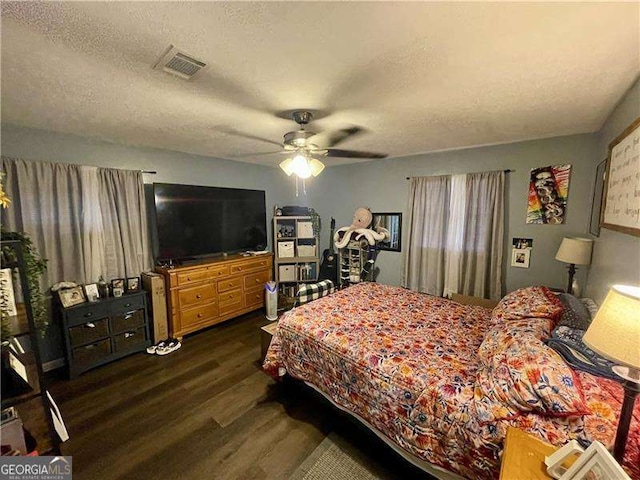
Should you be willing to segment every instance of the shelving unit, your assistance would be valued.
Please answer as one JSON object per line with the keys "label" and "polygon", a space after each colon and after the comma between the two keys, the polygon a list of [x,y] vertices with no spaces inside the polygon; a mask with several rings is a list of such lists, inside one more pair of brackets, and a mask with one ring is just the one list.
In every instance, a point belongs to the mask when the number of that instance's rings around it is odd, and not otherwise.
{"label": "shelving unit", "polygon": [[313,231],[313,222],[311,216],[280,216],[276,215],[273,219],[274,251],[275,251],[274,266],[275,273],[274,278],[278,285],[279,294],[284,297],[288,303],[292,303],[300,283],[315,283],[318,278],[320,262],[319,257],[319,238]]}
{"label": "shelving unit", "polygon": [[366,275],[364,270],[368,260],[369,249],[374,247],[369,246],[368,244],[364,245],[358,241],[352,241],[345,247],[338,250],[339,288],[343,288],[356,283],[369,280],[372,274],[375,264],[369,267],[370,274]]}
{"label": "shelving unit", "polygon": [[[52,406],[47,397],[47,388],[42,368],[42,363],[38,337],[40,334],[34,319],[27,276],[22,241],[2,238],[3,269],[11,269],[11,274],[14,300],[16,304],[16,314],[8,317],[8,323],[14,344],[2,345],[2,395],[1,406],[3,413],[12,406],[17,413],[19,420],[35,441],[35,446],[26,441],[27,454],[36,449],[39,455],[60,455],[60,439],[55,429],[51,410]],[[2,423],[2,430],[10,428],[9,422]],[[8,285],[3,285],[4,295],[9,292]],[[3,261],[8,257],[12,259],[8,261]],[[21,348],[16,347],[17,342]],[[18,281],[13,283],[14,278]]]}

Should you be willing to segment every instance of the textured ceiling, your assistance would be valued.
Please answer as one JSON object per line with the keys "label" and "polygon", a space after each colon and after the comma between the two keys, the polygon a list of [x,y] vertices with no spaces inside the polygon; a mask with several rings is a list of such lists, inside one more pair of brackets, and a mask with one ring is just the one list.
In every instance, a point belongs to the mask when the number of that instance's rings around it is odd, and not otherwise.
{"label": "textured ceiling", "polygon": [[[2,122],[98,138],[133,145],[143,145],[276,166],[282,155],[253,156],[259,152],[278,150],[276,145],[249,136],[280,142],[284,133],[295,129],[295,122],[277,117],[278,112],[302,107],[322,110],[326,115],[310,126],[317,131],[359,125],[367,132],[344,142],[339,148],[382,152],[393,156],[596,131],[640,72],[640,5],[636,3],[551,3],[243,2],[2,2],[1,68]],[[169,43],[209,64],[188,82],[151,68]],[[326,159],[329,166],[354,160]]]}

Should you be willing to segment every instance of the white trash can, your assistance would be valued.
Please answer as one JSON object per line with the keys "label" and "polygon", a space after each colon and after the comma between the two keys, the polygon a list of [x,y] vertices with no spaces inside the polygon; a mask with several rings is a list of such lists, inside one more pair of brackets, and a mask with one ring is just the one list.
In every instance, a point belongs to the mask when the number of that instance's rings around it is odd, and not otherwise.
{"label": "white trash can", "polygon": [[278,297],[277,290],[277,285],[275,281],[270,281],[265,284],[266,306],[266,318],[271,321],[275,321],[278,317],[277,312]]}

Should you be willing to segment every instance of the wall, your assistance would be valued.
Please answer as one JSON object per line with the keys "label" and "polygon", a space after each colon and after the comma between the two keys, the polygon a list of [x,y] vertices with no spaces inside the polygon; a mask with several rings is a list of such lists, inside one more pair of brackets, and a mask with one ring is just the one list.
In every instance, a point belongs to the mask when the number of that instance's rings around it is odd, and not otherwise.
{"label": "wall", "polygon": [[[595,238],[593,261],[589,274],[586,295],[601,303],[610,287],[617,283],[625,284],[640,285],[640,237],[630,235],[606,229],[601,229],[599,238]],[[640,116],[640,79],[635,83],[622,99],[598,133],[598,154],[594,160],[596,164],[608,156],[608,145],[634,121]]]}
{"label": "wall", "polygon": [[[257,166],[210,157],[199,156],[159,149],[126,146],[71,135],[7,125],[1,125],[1,153],[6,156],[30,160],[57,162],[137,170],[157,170],[157,175],[144,175],[146,183],[160,182],[229,187],[266,190],[267,220],[271,218],[273,205],[285,203],[283,199],[289,197],[290,192],[282,188],[282,176],[280,171],[269,167]],[[44,362],[60,359],[64,356],[62,339],[57,323],[48,330],[43,347]],[[271,234],[267,235],[270,243]]]}
{"label": "wall", "polygon": [[[402,212],[405,221],[408,185],[405,177],[463,173],[492,170],[513,169],[507,176],[504,267],[506,291],[533,284],[542,284],[564,288],[567,280],[565,265],[555,260],[554,256],[564,236],[579,235],[584,236],[588,230],[593,178],[597,162],[597,139],[595,135],[585,134],[461,150],[435,153],[385,160],[379,162],[341,166],[328,169],[331,175],[324,178],[329,184],[309,189],[309,202],[322,214],[325,225],[330,215],[336,216],[338,226],[349,225],[354,211],[359,206],[368,206],[375,212]],[[557,164],[572,164],[566,223],[558,226],[525,224],[529,175],[531,168]],[[381,269],[377,281],[400,286],[403,269],[403,253],[382,251],[379,255],[377,265]],[[532,238],[534,242],[529,269],[510,267],[510,246],[512,237]],[[581,285],[585,285],[586,269],[580,268],[577,275]]]}

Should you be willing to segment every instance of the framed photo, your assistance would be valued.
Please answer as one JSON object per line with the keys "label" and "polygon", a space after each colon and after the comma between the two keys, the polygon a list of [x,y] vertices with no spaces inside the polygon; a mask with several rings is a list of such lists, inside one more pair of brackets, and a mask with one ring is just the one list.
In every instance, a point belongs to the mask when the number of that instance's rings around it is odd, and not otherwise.
{"label": "framed photo", "polygon": [[567,470],[560,478],[560,480],[630,480],[630,478],[622,468],[615,460],[604,446],[596,441],[591,444]]}
{"label": "framed photo", "polygon": [[126,291],[129,292],[135,292],[139,291],[140,287],[140,281],[139,277],[128,277],[126,280]]}
{"label": "framed photo", "polygon": [[638,173],[638,158],[640,158],[640,118],[638,118],[619,136],[609,145],[609,155],[606,172],[604,203],[600,225],[601,227],[614,230],[636,236],[640,236],[640,190],[640,177]]}
{"label": "framed photo", "polygon": [[117,279],[112,279],[111,282],[111,286],[112,290],[119,289],[123,290],[124,292],[125,286],[125,279],[123,278],[119,278]]}
{"label": "framed photo", "polygon": [[589,233],[597,237],[600,233],[600,221],[602,213],[603,193],[604,193],[607,159],[600,161],[597,167],[594,185],[590,222]]}
{"label": "framed photo", "polygon": [[524,268],[529,268],[530,260],[530,248],[512,248],[512,255],[511,266],[515,267]]}
{"label": "framed photo", "polygon": [[100,297],[100,295],[97,282],[92,284],[88,284],[84,286],[84,288],[86,295],[87,299],[89,302],[93,302],[97,301]]}
{"label": "framed photo", "polygon": [[77,286],[71,288],[63,289],[59,290],[58,293],[60,301],[63,307],[67,308],[73,306],[84,303],[86,299],[82,286]]}

